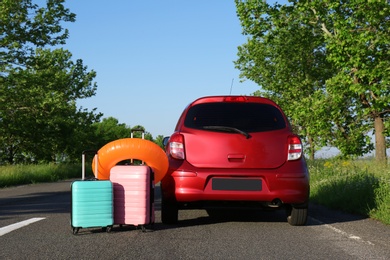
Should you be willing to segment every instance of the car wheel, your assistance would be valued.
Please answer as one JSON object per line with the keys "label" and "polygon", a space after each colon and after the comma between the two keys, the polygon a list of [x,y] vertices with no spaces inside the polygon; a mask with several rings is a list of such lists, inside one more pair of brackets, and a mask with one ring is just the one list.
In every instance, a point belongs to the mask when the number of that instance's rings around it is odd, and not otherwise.
{"label": "car wheel", "polygon": [[178,221],[178,209],[177,205],[174,201],[166,199],[162,198],[161,207],[161,217],[162,223],[167,224],[176,224]]}
{"label": "car wheel", "polygon": [[308,209],[306,205],[306,207],[302,207],[288,206],[286,210],[287,216],[287,220],[290,225],[295,226],[302,226],[306,224],[307,220],[308,213]]}

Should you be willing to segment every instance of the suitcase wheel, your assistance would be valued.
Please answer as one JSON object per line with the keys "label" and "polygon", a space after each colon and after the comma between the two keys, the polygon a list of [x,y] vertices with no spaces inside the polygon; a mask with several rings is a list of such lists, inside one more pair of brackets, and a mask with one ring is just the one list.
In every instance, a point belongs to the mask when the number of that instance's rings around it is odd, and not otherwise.
{"label": "suitcase wheel", "polygon": [[112,226],[106,226],[108,227],[103,227],[102,230],[108,233],[111,232],[112,228]]}
{"label": "suitcase wheel", "polygon": [[78,232],[80,228],[78,227],[73,227],[73,233],[75,236]]}

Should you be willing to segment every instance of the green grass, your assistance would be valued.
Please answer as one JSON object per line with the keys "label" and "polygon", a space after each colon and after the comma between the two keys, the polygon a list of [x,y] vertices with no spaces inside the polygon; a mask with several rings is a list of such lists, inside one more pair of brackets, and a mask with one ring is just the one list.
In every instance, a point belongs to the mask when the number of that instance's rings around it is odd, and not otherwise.
{"label": "green grass", "polygon": [[[375,161],[367,160],[344,161],[342,160],[326,160],[308,161],[310,176],[311,192],[310,197],[311,201],[327,207],[365,216],[378,220],[386,224],[390,225],[390,167],[376,164]],[[48,164],[44,165],[29,165],[7,166],[0,166],[0,188],[26,184],[30,184],[42,182],[54,182],[59,180],[75,178],[81,178],[81,165],[77,164]],[[91,177],[92,173],[90,167],[87,167],[87,177]]]}
{"label": "green grass", "polygon": [[388,166],[380,165],[370,160],[340,161],[342,160],[317,160],[309,163],[309,167],[311,191],[310,200],[316,203],[334,209],[336,209],[369,217],[390,225],[390,169]]}
{"label": "green grass", "polygon": [[81,178],[81,165],[75,164],[46,164],[44,165],[27,165],[5,166],[0,166],[0,188],[8,187],[12,186],[28,184],[47,182],[54,182],[60,180],[75,178]]}

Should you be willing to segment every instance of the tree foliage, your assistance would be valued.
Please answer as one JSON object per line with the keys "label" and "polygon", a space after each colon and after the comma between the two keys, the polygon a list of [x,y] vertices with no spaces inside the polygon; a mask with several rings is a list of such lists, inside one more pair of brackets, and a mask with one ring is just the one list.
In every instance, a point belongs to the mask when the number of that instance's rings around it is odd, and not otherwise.
{"label": "tree foliage", "polygon": [[[261,89],[257,94],[269,96],[277,101],[287,113],[295,127],[310,145],[312,156],[315,148],[325,145],[336,146],[344,156],[365,154],[372,149],[368,132],[374,128],[376,133],[380,132],[388,136],[389,128],[387,120],[389,113],[390,96],[389,79],[389,7],[388,1],[362,1],[358,0],[346,1],[290,1],[289,5],[269,5],[264,1],[246,1],[236,0],[237,13],[242,25],[244,34],[248,36],[248,41],[238,48],[238,60],[234,63],[241,72],[241,77],[252,80],[260,85]],[[377,155],[386,148],[376,146]]]}
{"label": "tree foliage", "polygon": [[0,148],[1,154],[0,163],[46,162],[73,158],[80,148],[80,144],[83,140],[88,141],[89,134],[93,133],[92,123],[96,122],[101,115],[95,113],[95,110],[89,111],[77,107],[76,103],[78,99],[88,98],[94,95],[97,87],[93,80],[97,74],[93,71],[88,71],[80,58],[75,63],[70,52],[61,48],[54,48],[60,44],[64,44],[68,36],[68,31],[62,27],[63,22],[75,22],[75,15],[65,8],[62,0],[48,0],[45,7],[40,7],[29,0],[2,0],[0,4],[1,29],[0,48]]}
{"label": "tree foliage", "polygon": [[236,1],[238,14],[242,24],[244,34],[249,35],[248,42],[238,48],[239,59],[235,62],[236,66],[241,72],[241,76],[251,80],[260,85],[263,89],[257,95],[267,96],[275,100],[285,111],[289,115],[294,126],[301,136],[306,137],[312,156],[314,155],[315,147],[326,143],[324,130],[330,127],[327,121],[311,124],[313,117],[321,117],[328,112],[326,107],[319,109],[314,109],[319,100],[325,101],[324,85],[325,81],[332,73],[331,66],[326,62],[322,35],[315,32],[315,28],[310,25],[304,25],[297,20],[298,13],[290,6],[283,6],[279,5],[271,6],[261,1]]}
{"label": "tree foliage", "polygon": [[[96,108],[91,111],[77,106],[77,101],[94,96],[96,92],[97,86],[94,80],[96,72],[87,68],[81,59],[73,60],[70,51],[57,47],[64,44],[69,35],[68,30],[63,27],[66,22],[74,22],[76,15],[64,6],[64,0],[47,0],[45,6],[40,6],[31,0],[1,0],[0,5],[0,164],[34,163],[45,162],[79,161],[81,152],[87,149],[99,149],[107,143],[117,139],[130,137],[132,129],[142,129],[145,133],[145,139],[154,141],[152,136],[143,126],[137,125],[131,128],[111,116],[100,121],[102,114],[96,112]],[[141,137],[140,132],[135,132],[134,137]],[[162,138],[158,138],[156,142],[161,142]]]}
{"label": "tree foliage", "polygon": [[112,117],[107,117],[109,118],[105,118],[101,121],[94,124],[95,130],[95,136],[96,136],[94,144],[93,142],[93,147],[89,147],[92,149],[98,150],[99,149],[106,144],[117,139],[126,138],[130,137],[131,128],[125,124],[123,123],[119,123],[119,122],[116,118]]}
{"label": "tree foliage", "polygon": [[142,138],[142,132],[144,135],[144,139],[154,142],[162,147],[162,143],[163,135],[158,135],[155,140],[150,132],[146,131],[145,127],[138,125],[131,127],[123,123],[119,123],[118,119],[112,117],[108,117],[99,122],[93,124],[95,131],[95,140],[90,146],[91,149],[97,150],[106,144],[110,142],[118,139],[134,137],[132,138]]}
{"label": "tree foliage", "polygon": [[[64,44],[68,36],[68,30],[62,27],[62,22],[74,22],[76,16],[63,6],[64,0],[48,0],[46,6],[40,7],[29,0],[2,0],[0,3],[0,35],[0,48],[1,66],[8,67],[12,64],[22,66],[26,65],[29,59],[34,56],[36,47],[41,48],[48,46],[54,46],[60,44]],[[3,67],[1,72],[4,72]]]}
{"label": "tree foliage", "polygon": [[323,31],[327,48],[327,58],[337,70],[336,74],[327,81],[327,90],[334,98],[341,97],[350,104],[348,108],[355,122],[362,122],[360,131],[365,134],[369,129],[374,129],[376,158],[380,161],[386,161],[386,144],[385,137],[390,135],[390,125],[388,119],[390,111],[390,3],[385,0],[364,1],[360,0],[334,2],[328,0],[324,1],[296,2],[297,8],[304,9],[312,11],[310,21]]}
{"label": "tree foliage", "polygon": [[164,150],[165,150],[165,148],[163,144],[163,142],[164,136],[162,135],[157,135],[155,139],[154,138],[154,142],[158,145]]}

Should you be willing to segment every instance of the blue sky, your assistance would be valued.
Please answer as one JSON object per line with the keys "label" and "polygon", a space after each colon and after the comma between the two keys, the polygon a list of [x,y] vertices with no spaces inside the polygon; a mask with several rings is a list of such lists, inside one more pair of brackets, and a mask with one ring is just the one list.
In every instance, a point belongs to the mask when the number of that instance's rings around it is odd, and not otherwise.
{"label": "blue sky", "polygon": [[77,15],[75,23],[66,23],[70,36],[65,46],[73,55],[73,59],[82,59],[88,70],[95,70],[97,74],[96,80],[98,87],[97,93],[94,97],[79,101],[79,106],[90,109],[95,108],[106,117],[114,117],[129,126],[142,125],[155,137],[160,134],[166,136],[171,134],[182,111],[190,102],[202,96],[215,95],[249,95],[260,88],[254,82],[248,81],[240,82],[239,71],[234,68],[233,61],[237,59],[237,47],[246,42],[246,36],[241,35],[242,29],[236,14],[236,8],[233,0],[170,0],[160,1],[156,0],[144,1],[117,0],[112,2],[85,0],[81,1],[69,0],[64,5]]}

